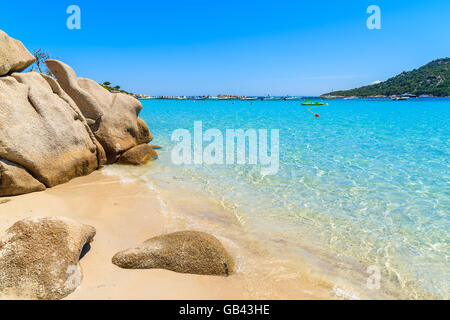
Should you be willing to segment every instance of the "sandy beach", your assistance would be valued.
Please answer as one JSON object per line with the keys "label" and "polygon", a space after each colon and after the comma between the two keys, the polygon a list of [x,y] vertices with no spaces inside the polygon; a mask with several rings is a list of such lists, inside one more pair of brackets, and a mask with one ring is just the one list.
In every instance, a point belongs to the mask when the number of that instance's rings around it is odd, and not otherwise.
{"label": "sandy beach", "polygon": [[[93,1],[80,0],[73,4],[2,2],[0,34],[0,300],[149,300],[162,310],[164,300],[184,301],[199,300],[198,305],[212,304],[201,300],[225,301],[223,305],[236,305],[232,311],[207,309],[207,315],[269,315],[278,319],[278,308],[265,309],[270,300],[450,300],[450,193],[449,189],[450,129],[450,44],[448,40],[450,1],[411,1],[370,4],[289,1],[284,2],[227,3],[226,10],[221,3],[132,1],[116,6]],[[178,315],[204,315],[203,308],[170,308]],[[265,306],[262,314],[245,306]],[[296,313],[303,308],[289,302]]]}
{"label": "sandy beach", "polygon": [[288,280],[270,284],[272,289],[269,297],[260,290],[254,290],[254,284],[249,286],[245,272],[238,272],[227,278],[223,277],[182,274],[164,270],[125,270],[111,264],[111,257],[117,252],[132,246],[154,236],[166,233],[167,219],[161,211],[160,203],[155,191],[138,182],[124,183],[116,177],[105,175],[99,170],[90,175],[75,179],[65,184],[54,187],[43,192],[2,199],[8,201],[0,204],[0,231],[4,231],[17,221],[28,217],[53,216],[67,217],[94,226],[97,232],[90,250],[80,261],[83,273],[82,285],[65,299],[257,299],[261,298],[292,299],[330,298],[328,291],[304,280],[300,287],[297,282],[294,289],[287,284]]}

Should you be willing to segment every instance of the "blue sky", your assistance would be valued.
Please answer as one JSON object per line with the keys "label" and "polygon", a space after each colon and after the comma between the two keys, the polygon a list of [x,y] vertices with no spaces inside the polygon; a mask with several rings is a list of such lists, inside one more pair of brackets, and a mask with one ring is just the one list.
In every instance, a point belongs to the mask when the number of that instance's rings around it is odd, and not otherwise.
{"label": "blue sky", "polygon": [[[405,0],[296,1],[234,1],[170,1],[113,1],[73,0],[43,1],[17,1],[3,0],[0,15],[0,29],[23,42],[29,49],[42,48],[72,66],[79,76],[88,77],[100,82],[109,81],[131,91],[156,95],[187,95],[233,93],[243,95],[315,95],[334,90],[351,88],[386,79],[402,71],[416,68],[436,58],[450,56],[450,0]],[[381,30],[370,30],[366,27],[367,7],[374,4],[381,8]],[[67,7],[74,4],[81,8],[81,30],[67,30]]]}

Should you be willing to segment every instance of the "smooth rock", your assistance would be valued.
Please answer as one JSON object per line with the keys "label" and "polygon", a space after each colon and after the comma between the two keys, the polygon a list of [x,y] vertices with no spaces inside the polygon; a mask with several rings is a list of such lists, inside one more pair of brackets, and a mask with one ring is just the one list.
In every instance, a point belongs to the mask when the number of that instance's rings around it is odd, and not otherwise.
{"label": "smooth rock", "polygon": [[[64,183],[76,177],[89,174],[98,168],[97,147],[92,139],[85,122],[67,101],[59,95],[54,93],[53,89],[42,75],[33,72],[23,74],[15,73],[11,76],[0,77],[0,160],[6,160],[17,165],[16,168],[22,168],[36,180],[48,187]],[[29,178],[30,185],[22,187],[33,191],[37,184],[33,179]],[[21,178],[26,174],[22,171],[18,180],[26,181]],[[0,192],[0,196],[5,195]]]}
{"label": "smooth rock", "polygon": [[0,195],[5,196],[13,196],[28,193],[46,190],[46,187],[27,172],[24,168],[17,164],[4,160],[0,159]]}
{"label": "smooth rock", "polygon": [[72,292],[81,284],[82,276],[79,259],[84,246],[91,242],[96,232],[94,228],[63,217],[51,218],[27,218],[15,223],[0,240],[0,298],[15,299],[62,299]]}
{"label": "smooth rock", "polygon": [[55,60],[47,60],[46,63],[47,66],[55,76],[58,80],[58,82],[62,89],[70,96],[86,118],[86,119],[90,119],[96,122],[102,117],[103,113],[94,97],[89,94],[82,89],[78,84],[78,80],[76,75],[72,68],[65,64],[59,61]]}
{"label": "smooth rock", "polygon": [[35,59],[33,55],[29,52],[21,42],[10,37],[4,32],[0,29],[0,76],[6,75],[15,72],[21,72],[34,63]]}
{"label": "smooth rock", "polygon": [[138,117],[143,105],[132,96],[120,93],[111,93],[93,80],[82,78],[77,78],[76,74],[68,65],[56,60],[49,60],[46,62],[48,67],[53,73],[61,86],[75,102],[87,120],[96,138],[103,147],[109,164],[116,162],[122,153],[137,145],[149,143],[153,138],[146,123]]}
{"label": "smooth rock", "polygon": [[76,114],[77,120],[80,120],[84,125],[89,134],[89,135],[96,146],[97,150],[97,156],[99,167],[107,163],[106,154],[101,144],[97,140],[91,130],[88,122],[76,104],[68,94],[62,89],[57,81],[52,77],[42,74],[44,78],[49,84],[55,94],[56,94],[65,101],[66,101]]}
{"label": "smooth rock", "polygon": [[117,163],[123,164],[136,165],[143,165],[147,163],[151,160],[154,160],[158,158],[158,154],[150,145],[146,144],[142,144],[132,148],[121,155]]}
{"label": "smooth rock", "polygon": [[[137,144],[147,144],[153,140],[153,136],[150,131],[148,126],[144,120],[138,117],[137,120],[137,128],[138,128],[136,140],[137,140]],[[142,109],[142,104],[141,107]]]}
{"label": "smooth rock", "polygon": [[185,273],[205,275],[216,275],[227,276],[233,272],[234,268],[234,262],[219,240],[213,236],[202,232],[192,231],[182,231],[152,238],[137,246],[118,253],[112,258],[112,262],[119,267],[127,269],[165,269],[181,273]]}

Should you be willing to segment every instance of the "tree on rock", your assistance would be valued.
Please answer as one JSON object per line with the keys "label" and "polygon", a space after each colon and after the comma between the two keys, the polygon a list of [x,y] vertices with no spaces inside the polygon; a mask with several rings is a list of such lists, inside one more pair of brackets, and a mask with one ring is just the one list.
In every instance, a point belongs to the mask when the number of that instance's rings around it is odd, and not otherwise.
{"label": "tree on rock", "polygon": [[46,61],[52,58],[51,57],[49,53],[41,49],[36,49],[38,50],[34,50],[33,54],[36,60],[32,67],[33,72],[34,71],[36,66],[40,73],[46,74],[50,76],[52,76],[52,74],[50,70],[46,67],[45,61]]}

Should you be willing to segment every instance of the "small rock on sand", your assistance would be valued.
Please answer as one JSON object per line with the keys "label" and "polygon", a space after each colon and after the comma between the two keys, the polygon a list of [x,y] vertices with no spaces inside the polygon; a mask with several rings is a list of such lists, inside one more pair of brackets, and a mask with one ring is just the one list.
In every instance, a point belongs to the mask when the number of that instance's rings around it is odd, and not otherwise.
{"label": "small rock on sand", "polygon": [[84,246],[91,242],[96,232],[94,228],[63,217],[51,218],[38,217],[25,219],[17,222],[7,230],[5,235],[0,238],[0,298],[37,299],[62,299],[72,292],[81,284],[82,276],[81,269],[78,263]]}
{"label": "small rock on sand", "polygon": [[202,232],[190,231],[182,231],[152,238],[137,246],[118,253],[113,257],[112,262],[119,267],[127,269],[165,269],[181,273],[185,273],[205,275],[214,275],[227,276],[233,272],[234,268],[234,262],[219,240],[213,236]]}

